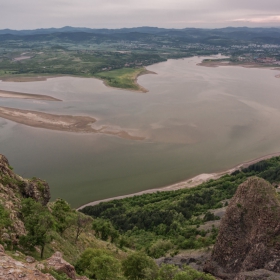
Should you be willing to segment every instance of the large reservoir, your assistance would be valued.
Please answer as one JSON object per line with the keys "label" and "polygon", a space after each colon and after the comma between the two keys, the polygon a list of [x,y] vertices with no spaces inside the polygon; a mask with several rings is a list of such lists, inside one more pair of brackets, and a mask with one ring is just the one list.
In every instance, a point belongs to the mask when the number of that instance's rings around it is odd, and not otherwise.
{"label": "large reservoir", "polygon": [[172,60],[147,67],[147,69],[156,73],[139,77],[138,83],[149,91],[148,93],[135,92],[106,87],[102,81],[96,79],[67,77],[51,78],[45,81],[19,83],[13,82],[0,82],[0,90],[49,95],[64,101],[61,102],[0,98],[1,106],[58,114],[92,116],[98,120],[95,125],[125,130],[135,135],[144,137],[144,140],[123,139],[110,135],[62,132],[22,125],[0,118],[0,152],[8,158],[16,173],[26,178],[35,176],[46,180],[51,188],[52,199],[60,197],[68,201],[74,207],[93,201],[148,189],[166,186],[202,173],[211,173],[227,169],[245,161],[280,151],[280,79],[275,77],[280,71],[267,69],[232,67],[227,66],[212,68],[197,65],[203,58],[194,57],[186,59]]}

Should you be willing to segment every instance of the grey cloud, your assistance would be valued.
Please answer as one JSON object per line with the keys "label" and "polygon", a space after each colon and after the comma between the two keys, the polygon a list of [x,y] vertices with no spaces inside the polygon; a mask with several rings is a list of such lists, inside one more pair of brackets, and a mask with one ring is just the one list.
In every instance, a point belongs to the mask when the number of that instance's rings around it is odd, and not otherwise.
{"label": "grey cloud", "polygon": [[[274,0],[259,1],[253,0],[144,0],[49,0],[44,1],[38,0],[0,0],[0,28],[11,28],[16,29],[50,27],[59,27],[67,25],[77,26],[117,28],[148,25],[152,26],[182,28],[187,27],[222,27],[231,25],[240,26],[247,24],[257,26],[269,24],[280,26],[280,22],[274,21],[268,16],[280,15],[280,0]],[[259,17],[263,19],[258,22]]]}

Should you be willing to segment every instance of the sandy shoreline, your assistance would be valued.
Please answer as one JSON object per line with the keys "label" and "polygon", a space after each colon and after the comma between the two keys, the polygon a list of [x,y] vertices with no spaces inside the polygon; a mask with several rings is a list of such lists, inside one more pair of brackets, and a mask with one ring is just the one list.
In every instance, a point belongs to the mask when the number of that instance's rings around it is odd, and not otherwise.
{"label": "sandy shoreline", "polygon": [[13,108],[4,107],[0,107],[0,117],[13,121],[17,123],[22,124],[33,127],[54,130],[70,132],[81,133],[97,133],[115,136],[125,139],[136,140],[144,140],[144,137],[136,136],[130,134],[126,131],[122,130],[118,128],[103,126],[95,129],[92,125],[97,121],[95,118],[88,116],[59,115],[40,112],[28,110],[24,110]]}
{"label": "sandy shoreline", "polygon": [[20,92],[16,92],[3,90],[0,90],[0,98],[9,98],[26,99],[40,100],[53,101],[62,101],[62,100],[49,96],[45,95],[33,94],[24,93]]}
{"label": "sandy shoreline", "polygon": [[[271,65],[265,65],[257,63],[251,62],[253,63],[234,63],[227,61],[209,61],[203,62],[203,61],[201,62],[196,65],[201,66],[213,68],[223,66],[231,66],[249,68],[254,68],[265,69],[276,70],[280,71],[280,67],[278,67]],[[280,74],[279,74],[274,77],[279,78],[280,78]]]}
{"label": "sandy shoreline", "polygon": [[167,186],[159,188],[146,190],[139,192],[131,194],[114,197],[100,200],[91,202],[83,205],[76,209],[78,210],[83,208],[87,206],[93,206],[98,204],[102,202],[106,202],[118,199],[121,199],[129,197],[138,196],[145,194],[146,194],[165,191],[170,191],[182,189],[195,187],[211,179],[215,180],[227,174],[229,174],[241,168],[245,168],[249,166],[262,160],[269,159],[273,157],[280,156],[280,152],[279,152],[257,158],[250,161],[245,162],[225,171],[218,172],[216,173],[212,173],[208,174],[204,173],[183,181]]}
{"label": "sandy shoreline", "polygon": [[138,82],[138,77],[143,76],[141,75],[152,74],[156,74],[158,73],[148,70],[145,68],[146,69],[138,74],[137,75],[134,80],[134,82],[140,89],[141,90],[137,90],[137,91],[145,93],[149,92],[148,90],[141,86]]}
{"label": "sandy shoreline", "polygon": [[32,82],[41,81],[45,81],[50,78],[53,78],[62,77],[66,75],[55,75],[43,76],[37,75],[39,76],[34,75],[36,76],[8,76],[0,77],[0,80],[4,82]]}

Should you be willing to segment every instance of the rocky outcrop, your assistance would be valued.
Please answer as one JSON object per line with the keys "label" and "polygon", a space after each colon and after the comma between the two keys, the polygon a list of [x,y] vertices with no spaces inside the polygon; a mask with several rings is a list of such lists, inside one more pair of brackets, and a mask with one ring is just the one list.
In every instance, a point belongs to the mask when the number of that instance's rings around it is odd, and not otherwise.
{"label": "rocky outcrop", "polygon": [[158,259],[155,260],[158,266],[160,266],[163,264],[168,264],[175,265],[181,268],[186,265],[190,266],[195,269],[199,271],[203,271],[203,267],[206,260],[209,259],[210,255],[210,251],[206,250],[199,250],[195,251],[185,252],[179,255],[172,257],[162,257]]}
{"label": "rocky outcrop", "polygon": [[85,276],[77,276],[76,273],[75,268],[70,264],[63,259],[62,253],[58,252],[55,252],[50,258],[45,261],[47,269],[48,268],[57,271],[57,272],[66,274],[70,279],[77,280],[90,280]]}
{"label": "rocky outcrop", "polygon": [[36,280],[55,280],[55,278],[49,274],[45,274],[38,270],[35,266],[36,265],[31,265],[18,261],[17,261],[5,254],[4,248],[0,244],[0,280],[17,280],[21,279]]}
{"label": "rocky outcrop", "polygon": [[50,189],[47,183],[39,179],[35,178],[28,180],[29,179],[24,179],[13,172],[6,157],[0,154],[0,203],[8,210],[12,224],[12,230],[9,231],[13,233],[8,236],[4,238],[8,238],[13,242],[16,242],[17,236],[26,234],[25,230],[24,225],[20,217],[21,199],[30,197],[41,203],[45,205],[49,202],[50,198]]}
{"label": "rocky outcrop", "polygon": [[47,267],[52,269],[58,272],[64,273],[71,279],[76,279],[76,274],[75,269],[72,265],[67,262],[62,258],[62,254],[59,252],[55,252],[50,258],[46,260],[46,263]]}
{"label": "rocky outcrop", "polygon": [[280,278],[279,274],[274,272],[262,269],[257,270],[253,271],[242,272],[235,277],[234,280],[279,280]]}
{"label": "rocky outcrop", "polygon": [[23,180],[21,189],[21,193],[23,197],[28,198],[30,197],[45,206],[49,202],[50,198],[50,189],[48,183],[42,180],[37,178],[34,178],[30,180]]}
{"label": "rocky outcrop", "polygon": [[264,180],[256,177],[250,177],[247,181],[240,185],[234,197],[233,197],[221,222],[219,234],[210,259],[204,266],[204,271],[212,274],[223,279],[234,279],[238,280],[249,279],[270,279],[263,275],[261,276],[263,269],[268,271],[267,276],[271,272],[277,273],[280,280],[280,204],[279,199],[274,187]]}
{"label": "rocky outcrop", "polygon": [[54,270],[58,272],[66,274],[70,279],[77,280],[90,280],[84,276],[76,276],[76,273],[74,267],[68,263],[62,258],[62,254],[58,252],[56,253],[50,258],[45,261],[45,264],[38,262],[33,258],[29,256],[25,257],[26,262],[18,261],[9,256],[5,252],[4,248],[0,243],[0,280],[17,280],[21,279],[36,280],[56,280],[53,276],[48,273],[42,273],[42,269],[49,271]]}

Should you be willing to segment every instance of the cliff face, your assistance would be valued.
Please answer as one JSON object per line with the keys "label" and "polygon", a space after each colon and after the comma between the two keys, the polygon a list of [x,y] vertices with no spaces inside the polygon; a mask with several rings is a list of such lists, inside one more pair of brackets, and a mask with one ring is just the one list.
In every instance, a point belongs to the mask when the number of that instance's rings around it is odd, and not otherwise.
{"label": "cliff face", "polygon": [[[264,180],[256,177],[252,177],[238,187],[236,194],[232,199],[224,216],[221,222],[219,234],[210,259],[205,265],[204,270],[224,279],[246,279],[249,275],[245,276],[245,272],[263,269],[267,271],[268,276],[271,272],[280,273],[280,204],[277,194],[274,187]],[[268,279],[266,278],[248,278],[249,279]],[[278,279],[280,279],[279,273]]]}
{"label": "cliff face", "polygon": [[13,235],[12,239],[16,239],[16,236],[25,234],[25,229],[22,221],[19,217],[20,210],[21,204],[21,199],[30,197],[41,203],[45,205],[49,202],[50,198],[50,190],[49,185],[45,182],[41,180],[36,178],[30,179],[24,179],[13,172],[6,157],[0,154],[0,202],[9,212],[10,218],[12,222],[12,229]]}

